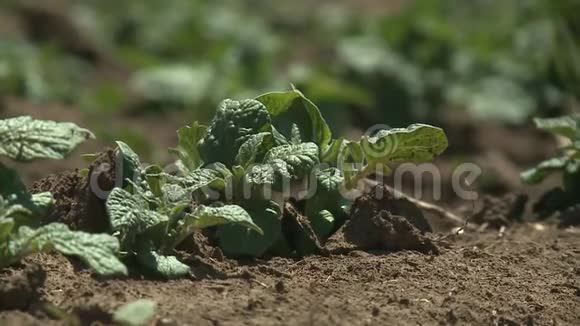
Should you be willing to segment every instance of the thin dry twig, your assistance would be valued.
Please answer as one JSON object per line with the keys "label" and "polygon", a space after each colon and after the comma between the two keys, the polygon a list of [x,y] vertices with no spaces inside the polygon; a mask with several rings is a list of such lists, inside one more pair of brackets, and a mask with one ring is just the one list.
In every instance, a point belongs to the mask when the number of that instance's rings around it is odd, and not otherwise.
{"label": "thin dry twig", "polygon": [[389,191],[390,191],[397,197],[404,198],[414,204],[420,208],[433,214],[443,219],[451,222],[456,225],[466,228],[466,220],[452,212],[441,207],[437,205],[423,201],[405,194],[387,185],[385,185]]}

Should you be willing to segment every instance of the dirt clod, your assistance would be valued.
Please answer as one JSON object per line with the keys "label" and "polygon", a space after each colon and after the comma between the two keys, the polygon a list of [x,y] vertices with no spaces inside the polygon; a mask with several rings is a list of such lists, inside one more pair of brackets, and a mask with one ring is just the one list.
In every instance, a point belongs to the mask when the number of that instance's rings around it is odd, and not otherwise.
{"label": "dirt clod", "polygon": [[342,245],[342,250],[346,249],[343,245],[350,244],[350,249],[369,250],[414,250],[424,253],[439,253],[437,246],[424,234],[432,229],[420,210],[407,200],[397,198],[383,185],[378,185],[367,194],[357,199],[351,209],[351,216],[342,229],[329,240],[328,246],[331,251],[336,251]]}
{"label": "dirt clod", "polygon": [[40,296],[39,292],[39,288],[43,286],[46,278],[46,274],[39,265],[31,264],[20,270],[13,270],[7,271],[12,274],[8,276],[0,275],[0,311],[5,310],[27,310],[34,302],[38,301]]}
{"label": "dirt clod", "polygon": [[109,225],[106,213],[104,198],[106,193],[115,186],[115,155],[113,149],[100,154],[90,167],[88,177],[81,176],[79,170],[52,175],[35,182],[29,190],[33,193],[37,193],[49,191],[53,194],[55,201],[55,209],[46,222],[60,222],[68,225],[71,229],[92,232],[105,232]]}
{"label": "dirt clod", "polygon": [[406,219],[421,232],[432,232],[432,229],[430,225],[419,208],[404,198],[397,198],[384,184],[379,184],[371,189],[368,193],[358,198],[353,205],[351,209],[351,215],[366,216],[370,217],[375,216],[382,211],[387,211],[394,215],[401,216]]}
{"label": "dirt clod", "polygon": [[396,251],[401,250],[414,250],[426,254],[438,254],[439,250],[436,245],[405,218],[400,216],[394,215],[387,211],[381,211],[380,213],[371,217],[360,215],[354,215],[344,228],[345,240],[353,244],[360,249],[369,250],[380,249]]}
{"label": "dirt clod", "polygon": [[560,227],[564,227],[563,228],[571,226],[576,226],[580,225],[580,204],[577,204],[566,209],[559,214],[559,222]]}
{"label": "dirt clod", "polygon": [[507,226],[517,221],[521,221],[528,200],[528,196],[524,194],[510,193],[502,197],[486,196],[483,197],[483,204],[481,208],[473,214],[471,221],[481,225],[486,223],[491,227],[497,229],[503,226]]}

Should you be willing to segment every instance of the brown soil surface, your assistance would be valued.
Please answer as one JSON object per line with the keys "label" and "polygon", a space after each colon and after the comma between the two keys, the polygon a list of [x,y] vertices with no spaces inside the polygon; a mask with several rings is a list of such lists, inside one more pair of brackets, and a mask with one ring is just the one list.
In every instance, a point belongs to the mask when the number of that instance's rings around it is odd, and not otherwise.
{"label": "brown soil surface", "polygon": [[[194,278],[171,281],[160,281],[132,278],[116,280],[101,280],[94,278],[85,270],[76,269],[67,259],[57,255],[38,255],[27,259],[26,264],[40,264],[46,273],[45,283],[37,290],[30,290],[30,286],[23,286],[25,292],[37,297],[22,300],[27,312],[15,311],[0,312],[0,325],[37,325],[66,324],[47,316],[46,301],[79,319],[85,324],[110,324],[110,312],[122,304],[138,298],[152,298],[160,304],[154,325],[455,325],[579,325],[580,320],[580,234],[574,229],[564,230],[549,226],[524,224],[508,229],[500,239],[497,232],[465,235],[451,241],[451,245],[436,257],[408,251],[398,253],[351,251],[342,255],[313,256],[300,260],[276,258],[267,261],[241,262],[226,260],[218,254],[206,261],[216,271],[212,273],[200,272],[204,268],[194,268]],[[2,272],[0,279],[9,281],[17,277],[21,282],[26,269],[17,267]]]}

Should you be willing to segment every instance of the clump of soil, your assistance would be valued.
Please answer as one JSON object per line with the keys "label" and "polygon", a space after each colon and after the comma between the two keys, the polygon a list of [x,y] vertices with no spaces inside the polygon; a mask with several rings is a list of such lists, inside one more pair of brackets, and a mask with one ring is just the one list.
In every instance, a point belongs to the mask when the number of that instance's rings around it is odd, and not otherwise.
{"label": "clump of soil", "polygon": [[113,150],[109,150],[100,154],[90,166],[88,176],[82,176],[79,170],[52,175],[35,182],[29,190],[33,193],[37,193],[49,191],[53,194],[55,201],[54,211],[46,222],[60,222],[68,225],[71,229],[92,232],[105,232],[108,228],[108,222],[103,194],[113,189],[116,181],[115,174],[115,154]]}
{"label": "clump of soil", "polygon": [[533,205],[533,211],[539,220],[552,220],[562,228],[580,225],[580,203],[578,203],[577,194],[566,191],[560,187],[556,187],[544,193]]}
{"label": "clump of soil", "polygon": [[492,228],[498,229],[503,226],[508,226],[515,222],[521,221],[528,201],[528,195],[517,193],[510,193],[501,197],[497,197],[488,195],[483,197],[483,206],[472,215],[471,222],[473,222],[482,225],[486,224]]}
{"label": "clump of soil", "polygon": [[383,210],[378,215],[370,216],[355,214],[343,229],[345,240],[353,244],[359,249],[365,250],[382,249],[395,251],[404,250],[414,250],[426,254],[439,254],[439,248],[428,238],[404,217],[391,214],[390,212]]}
{"label": "clump of soil", "polygon": [[420,209],[412,203],[406,199],[395,196],[387,186],[383,184],[378,184],[372,188],[367,193],[356,200],[351,209],[351,216],[355,215],[371,217],[375,216],[382,211],[387,211],[396,216],[402,216],[417,229],[423,233],[428,232],[432,232],[432,228]]}
{"label": "clump of soil", "polygon": [[40,295],[39,292],[39,288],[43,286],[46,278],[46,273],[41,269],[39,265],[31,264],[20,270],[12,269],[4,272],[10,275],[4,275],[0,274],[0,311],[5,310],[27,310],[31,305],[37,301]]}
{"label": "clump of soil", "polygon": [[576,226],[580,225],[580,204],[576,204],[564,210],[560,213],[558,217],[559,219],[559,226],[563,228],[572,226]]}
{"label": "clump of soil", "polygon": [[351,214],[350,218],[339,232],[346,242],[354,245],[357,249],[368,250],[378,249],[395,251],[402,250],[413,250],[427,254],[431,253],[438,254],[440,249],[424,234],[432,229],[419,209],[405,199],[397,198],[385,186],[379,184],[367,194],[357,199],[351,209]]}

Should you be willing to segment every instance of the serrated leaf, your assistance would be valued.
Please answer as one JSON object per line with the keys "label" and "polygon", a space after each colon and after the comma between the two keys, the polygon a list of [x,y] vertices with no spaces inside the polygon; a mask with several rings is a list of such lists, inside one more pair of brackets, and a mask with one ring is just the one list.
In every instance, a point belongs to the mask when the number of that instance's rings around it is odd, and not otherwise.
{"label": "serrated leaf", "polygon": [[559,158],[554,158],[544,161],[539,164],[534,168],[528,170],[521,173],[521,179],[526,183],[531,184],[535,184],[542,181],[549,173],[556,171],[563,171],[569,159],[565,157],[557,157]]}
{"label": "serrated leaf", "polygon": [[248,256],[259,257],[263,255],[279,241],[283,238],[281,224],[281,214],[280,209],[274,202],[265,202],[261,203],[255,203],[250,207],[246,208],[248,213],[252,216],[253,222],[263,231],[263,235],[259,233],[240,225],[231,224],[218,227],[217,235],[220,247],[227,255],[238,256]]}
{"label": "serrated leaf", "polygon": [[66,225],[59,223],[53,223],[34,230],[25,226],[20,227],[9,243],[9,250],[10,254],[16,261],[29,254],[37,252],[49,251],[53,249],[65,255],[76,256],[89,266],[97,274],[110,276],[113,275],[127,275],[127,270],[124,264],[120,262],[116,256],[119,251],[119,242],[115,237],[104,234],[93,234],[77,231],[71,231]]}
{"label": "serrated leaf", "polygon": [[154,316],[156,311],[157,305],[155,301],[148,299],[141,299],[126,304],[118,308],[113,314],[113,321],[118,324],[124,326],[143,326],[148,324]]}
{"label": "serrated leaf", "polygon": [[89,130],[81,128],[72,123],[66,123],[43,120],[35,120],[28,116],[22,116],[22,117],[0,120],[0,155],[5,155],[15,160],[24,161],[28,161],[36,159],[63,159],[80,144],[90,138],[94,138],[94,136]]}
{"label": "serrated leaf", "polygon": [[293,180],[299,180],[310,174],[310,173],[319,162],[318,153],[319,155],[319,149],[317,145],[313,143],[303,143],[295,145],[285,145],[272,148],[266,155],[264,161],[266,164],[270,164],[278,176],[282,178],[289,178]]}
{"label": "serrated leaf", "polygon": [[376,136],[370,137],[363,137],[360,142],[361,147],[368,162],[371,163],[408,162],[419,163],[432,160],[434,156],[440,154],[447,148],[448,144],[447,138],[444,132],[441,128],[423,124],[415,124],[405,128],[396,128],[385,130],[381,130]]}
{"label": "serrated leaf", "polygon": [[273,144],[272,134],[268,132],[264,132],[252,135],[241,145],[235,160],[237,164],[243,167],[247,167],[251,164],[255,163],[257,158],[261,154],[265,154],[268,150],[272,148]]}
{"label": "serrated leaf", "polygon": [[147,250],[138,252],[137,259],[141,265],[149,271],[155,274],[168,279],[176,279],[188,275],[191,271],[189,266],[181,262],[174,256],[168,256],[162,255],[153,250]]}
{"label": "serrated leaf", "polygon": [[122,177],[123,181],[127,180],[139,182],[139,178],[141,177],[142,168],[140,160],[137,154],[132,150],[130,146],[125,143],[121,141],[117,141],[117,155],[122,159],[118,159],[116,163],[117,164],[121,163],[121,167],[116,166],[116,171],[122,171],[122,176],[115,176],[118,177]]}
{"label": "serrated leaf", "polygon": [[534,122],[537,128],[551,132],[555,134],[563,136],[568,138],[574,140],[578,138],[580,134],[577,123],[578,123],[577,119],[570,116],[563,116],[556,118],[546,118],[548,119],[535,118]]}
{"label": "serrated leaf", "polygon": [[292,90],[285,92],[275,92],[263,94],[255,99],[265,105],[274,121],[274,126],[283,133],[291,134],[292,125],[296,124],[300,131],[304,141],[310,141],[314,142],[324,151],[333,137],[328,125],[322,116],[317,106],[308,99],[298,90]]}
{"label": "serrated leaf", "polygon": [[239,101],[229,100],[224,100],[220,105],[209,127],[206,135],[199,143],[199,151],[204,162],[209,163],[220,162],[229,167],[235,164],[235,158],[241,145],[247,141],[251,135],[267,131],[270,127],[271,122],[269,113],[263,104],[255,100],[248,99]]}
{"label": "serrated leaf", "polygon": [[186,174],[191,172],[200,167],[203,163],[198,147],[199,142],[207,133],[208,127],[195,122],[191,127],[188,126],[180,128],[177,132],[178,136],[178,144],[176,148],[170,149],[170,152],[176,155],[185,169],[182,173]]}
{"label": "serrated leaf", "polygon": [[147,202],[143,199],[120,188],[114,188],[111,192],[106,202],[106,207],[110,220],[112,231],[119,234],[120,238],[124,241],[128,239],[130,240],[136,235],[140,234],[157,225],[168,221],[168,217],[158,213],[149,209]]}

